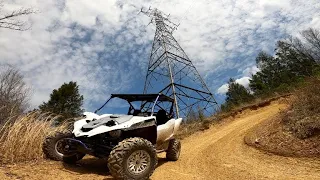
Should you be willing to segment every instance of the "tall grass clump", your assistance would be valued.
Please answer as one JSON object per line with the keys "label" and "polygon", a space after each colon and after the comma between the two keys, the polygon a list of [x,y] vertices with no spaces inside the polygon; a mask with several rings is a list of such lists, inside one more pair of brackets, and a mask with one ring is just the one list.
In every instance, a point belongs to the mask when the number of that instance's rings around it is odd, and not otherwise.
{"label": "tall grass clump", "polygon": [[47,113],[32,112],[26,115],[19,117],[15,119],[11,118],[7,119],[5,124],[0,127],[0,163],[13,163],[20,162],[37,160],[43,158],[42,144],[46,136],[57,131],[63,131],[66,129],[66,125],[53,126],[55,120],[60,117]]}

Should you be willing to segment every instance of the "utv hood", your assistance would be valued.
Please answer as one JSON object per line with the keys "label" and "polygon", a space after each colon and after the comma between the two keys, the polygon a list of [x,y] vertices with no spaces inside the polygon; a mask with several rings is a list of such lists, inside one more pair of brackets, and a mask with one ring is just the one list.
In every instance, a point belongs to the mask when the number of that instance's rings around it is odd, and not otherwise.
{"label": "utv hood", "polygon": [[130,120],[133,116],[131,115],[113,115],[109,116],[96,119],[94,119],[89,122],[83,126],[82,127],[86,129],[93,129],[102,125],[111,126],[118,125],[126,122]]}

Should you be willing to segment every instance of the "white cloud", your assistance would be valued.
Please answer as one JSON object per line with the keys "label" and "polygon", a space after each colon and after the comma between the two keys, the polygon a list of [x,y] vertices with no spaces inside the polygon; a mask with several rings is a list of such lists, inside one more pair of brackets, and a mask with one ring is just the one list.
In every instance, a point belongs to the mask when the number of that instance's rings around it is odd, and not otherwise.
{"label": "white cloud", "polygon": [[247,69],[243,70],[242,74],[244,75],[242,76],[250,76],[254,75],[261,70],[256,66],[254,64],[254,66],[246,68]]}
{"label": "white cloud", "polygon": [[222,95],[226,93],[227,92],[229,88],[228,84],[226,84],[222,85],[219,89],[218,87],[217,93]]}
{"label": "white cloud", "polygon": [[[275,42],[285,34],[296,34],[309,26],[320,27],[319,10],[320,1],[316,0],[303,1],[277,0],[216,0],[212,1],[204,0],[160,0],[154,1],[142,0],[132,1],[126,0],[122,1],[52,0],[41,1],[35,0],[13,0],[5,2],[4,11],[8,11],[22,6],[38,8],[41,13],[26,17],[33,25],[31,30],[24,32],[18,32],[0,28],[0,64],[10,64],[20,68],[25,75],[27,81],[34,89],[32,103],[34,107],[49,98],[49,94],[53,88],[57,88],[64,82],[72,80],[78,82],[85,97],[87,108],[97,101],[105,98],[112,92],[128,91],[136,84],[141,85],[150,52],[150,47],[155,29],[153,25],[147,26],[149,18],[141,14],[137,14],[141,7],[157,7],[169,14],[172,20],[181,23],[174,35],[198,69],[206,78],[215,79],[213,83],[208,85],[215,89],[231,76],[225,72],[240,69],[234,77],[249,77],[251,73],[255,73],[257,69],[251,68],[254,57],[260,50],[273,50]],[[216,79],[215,77],[222,73],[226,76]],[[240,78],[243,83],[247,82],[245,78]]]}
{"label": "white cloud", "polygon": [[[256,73],[260,71],[260,69],[255,66],[251,66],[253,67],[249,67],[242,71],[242,76],[244,76],[235,80],[235,81],[240,84],[247,88],[249,87],[250,79],[251,81],[251,76],[256,74]],[[223,85],[219,87],[216,91],[217,94],[223,95],[227,92],[229,87],[228,84],[223,84]]]}
{"label": "white cloud", "polygon": [[260,6],[265,9],[275,9],[273,10],[283,9],[290,8],[291,4],[291,0],[280,0],[282,1],[276,0],[260,0]]}
{"label": "white cloud", "polygon": [[[243,78],[236,79],[236,83],[238,83],[242,85],[247,88],[249,87],[249,85],[250,81],[248,81],[252,78],[248,77],[241,77]],[[217,89],[216,93],[222,95],[224,95],[227,91],[228,93],[229,85],[227,84],[225,84],[223,85]]]}
{"label": "white cloud", "polygon": [[236,80],[236,82],[242,85],[247,88],[248,86],[249,88],[249,80],[252,78],[248,77],[243,77],[241,78]]}

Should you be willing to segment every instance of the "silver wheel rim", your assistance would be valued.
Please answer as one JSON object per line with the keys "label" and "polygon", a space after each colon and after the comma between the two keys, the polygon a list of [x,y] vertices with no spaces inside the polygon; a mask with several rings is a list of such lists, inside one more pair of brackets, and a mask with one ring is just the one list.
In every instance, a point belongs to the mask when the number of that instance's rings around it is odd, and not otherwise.
{"label": "silver wheel rim", "polygon": [[55,145],[55,150],[58,155],[64,157],[69,157],[75,154],[76,153],[65,154],[61,152],[63,150],[60,148],[66,148],[67,145],[63,147],[64,143],[62,142],[66,140],[65,139],[61,139],[57,141]]}
{"label": "silver wheel rim", "polygon": [[150,164],[150,158],[151,160],[149,153],[144,150],[137,150],[131,154],[127,160],[127,166],[130,173],[135,174],[140,174],[144,172],[149,168]]}

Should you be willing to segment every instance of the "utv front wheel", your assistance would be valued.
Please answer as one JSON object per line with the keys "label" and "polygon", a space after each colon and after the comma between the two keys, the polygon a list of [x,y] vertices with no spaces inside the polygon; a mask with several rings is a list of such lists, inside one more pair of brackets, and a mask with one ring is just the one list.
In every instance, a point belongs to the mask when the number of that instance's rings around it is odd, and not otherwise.
{"label": "utv front wheel", "polygon": [[75,152],[70,150],[70,146],[71,146],[68,139],[64,139],[67,138],[71,138],[73,137],[72,133],[64,133],[58,132],[48,137],[47,137],[43,143],[43,147],[42,145],[44,155],[48,158],[54,160],[59,161],[63,161],[67,163],[74,163],[77,161],[81,160],[85,155],[86,154]]}
{"label": "utv front wheel", "polygon": [[108,159],[108,167],[111,174],[114,178],[119,179],[127,180],[128,179],[147,179],[151,176],[157,165],[157,156],[156,151],[152,143],[142,138],[131,138],[124,140],[117,145],[111,152]]}
{"label": "utv front wheel", "polygon": [[169,142],[168,150],[167,151],[166,156],[167,160],[172,161],[177,161],[179,159],[181,148],[181,144],[179,140],[175,139],[171,139]]}

